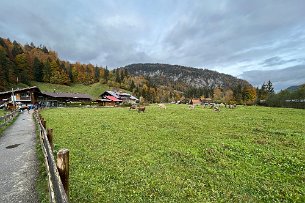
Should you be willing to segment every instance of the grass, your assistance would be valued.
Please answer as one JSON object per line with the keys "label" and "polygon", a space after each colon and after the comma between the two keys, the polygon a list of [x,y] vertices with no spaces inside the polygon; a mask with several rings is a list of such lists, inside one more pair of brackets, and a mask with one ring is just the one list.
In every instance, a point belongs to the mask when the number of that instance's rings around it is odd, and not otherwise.
{"label": "grass", "polygon": [[39,124],[35,123],[36,127],[36,152],[38,163],[38,177],[36,177],[36,188],[38,196],[39,202],[41,203],[45,203],[49,202],[48,180],[48,178],[46,170],[44,155],[41,147],[39,131],[38,125]]}
{"label": "grass", "polygon": [[6,111],[2,109],[0,109],[0,117],[1,117],[7,114],[7,111]]}
{"label": "grass", "polygon": [[147,107],[147,112],[139,113],[122,108],[111,108],[89,109],[82,108],[56,109],[50,109],[42,112],[43,117],[47,120],[47,125],[54,129],[55,145],[56,149],[67,147],[70,151],[70,202],[276,202],[305,202],[305,128],[304,124],[305,110],[255,107],[239,107],[235,109],[223,109],[219,112],[215,112],[210,109],[202,109],[198,107],[193,110],[189,110],[186,105],[169,105],[166,110],[151,106]]}
{"label": "grass", "polygon": [[95,83],[90,85],[76,84],[71,84],[70,86],[64,85],[54,84],[48,83],[34,82],[34,80],[31,84],[38,87],[41,91],[49,92],[53,92],[55,88],[56,92],[82,93],[92,95],[96,100],[98,98],[100,94],[101,94],[105,91],[110,89],[110,87],[104,84],[99,83]]}
{"label": "grass", "polygon": [[[17,115],[9,122],[5,125],[1,127],[0,128],[0,137],[1,137],[3,132],[11,125],[14,123],[17,118],[18,118],[19,114]],[[0,110],[0,116],[2,116],[10,113],[10,112],[2,110]],[[0,121],[1,124],[5,122],[4,121],[3,119],[2,121]]]}

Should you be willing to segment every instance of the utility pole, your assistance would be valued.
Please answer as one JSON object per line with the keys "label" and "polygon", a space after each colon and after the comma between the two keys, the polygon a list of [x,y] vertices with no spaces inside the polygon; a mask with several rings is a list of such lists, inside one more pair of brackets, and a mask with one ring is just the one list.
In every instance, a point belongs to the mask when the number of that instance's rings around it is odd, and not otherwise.
{"label": "utility pole", "polygon": [[15,106],[15,100],[14,91],[12,87],[12,93],[11,97],[12,97],[13,106]]}

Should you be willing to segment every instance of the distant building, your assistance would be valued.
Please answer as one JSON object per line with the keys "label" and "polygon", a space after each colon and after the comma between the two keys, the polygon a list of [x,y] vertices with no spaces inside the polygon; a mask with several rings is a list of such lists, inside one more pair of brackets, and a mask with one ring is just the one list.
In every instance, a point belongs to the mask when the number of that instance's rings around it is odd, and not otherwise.
{"label": "distant building", "polygon": [[195,98],[191,99],[190,104],[197,105],[201,105],[202,101],[200,100],[202,99]]}
{"label": "distant building", "polygon": [[110,91],[106,91],[100,95],[101,99],[95,100],[101,104],[101,105],[106,106],[113,106],[118,105],[122,103],[130,103],[132,104],[138,102],[138,99],[130,94],[128,93],[118,92]]}

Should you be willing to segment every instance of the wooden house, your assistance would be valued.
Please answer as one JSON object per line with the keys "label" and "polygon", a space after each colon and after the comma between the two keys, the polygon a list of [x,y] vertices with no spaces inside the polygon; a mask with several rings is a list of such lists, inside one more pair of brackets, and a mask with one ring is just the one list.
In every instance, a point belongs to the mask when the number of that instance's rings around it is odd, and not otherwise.
{"label": "wooden house", "polygon": [[31,87],[25,88],[18,89],[20,88],[14,90],[14,89],[10,90],[12,91],[0,92],[0,104],[2,103],[9,102],[15,104],[34,104],[37,102],[38,96],[41,92],[39,88],[35,86]]}
{"label": "wooden house", "polygon": [[137,98],[128,93],[117,92],[111,91],[106,91],[100,95],[101,99],[95,100],[99,103],[104,106],[113,106],[118,105],[124,102],[125,103],[132,103],[132,104],[137,102],[138,100]]}
{"label": "wooden house", "polygon": [[56,107],[60,105],[61,104],[69,102],[90,102],[92,101],[91,96],[86,94],[72,93],[60,93],[52,92],[54,93],[46,92],[41,92],[39,88],[35,86],[34,87],[30,87],[26,88],[11,90],[13,91],[0,92],[0,105],[4,103],[10,103],[14,105],[21,105],[38,104],[45,107]]}
{"label": "wooden house", "polygon": [[64,104],[70,102],[91,102],[92,100],[91,96],[87,94],[75,93],[70,93],[52,92],[43,92],[39,94],[38,99],[39,103],[43,106],[50,107],[56,107]]}

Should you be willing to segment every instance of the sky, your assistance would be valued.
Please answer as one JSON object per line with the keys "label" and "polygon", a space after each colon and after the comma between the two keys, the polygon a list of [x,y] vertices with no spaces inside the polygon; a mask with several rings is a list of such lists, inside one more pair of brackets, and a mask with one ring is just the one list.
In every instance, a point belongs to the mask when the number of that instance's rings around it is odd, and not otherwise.
{"label": "sky", "polygon": [[41,44],[57,52],[61,59],[73,62],[90,63],[112,69],[134,63],[162,63],[175,64],[199,68],[205,68],[232,75],[247,80],[254,86],[258,86],[269,80],[274,84],[276,91],[290,86],[305,83],[305,0],[299,0],[198,0],[63,0],[1,0],[0,15],[0,37],[8,38],[24,44],[33,42],[36,46]]}

